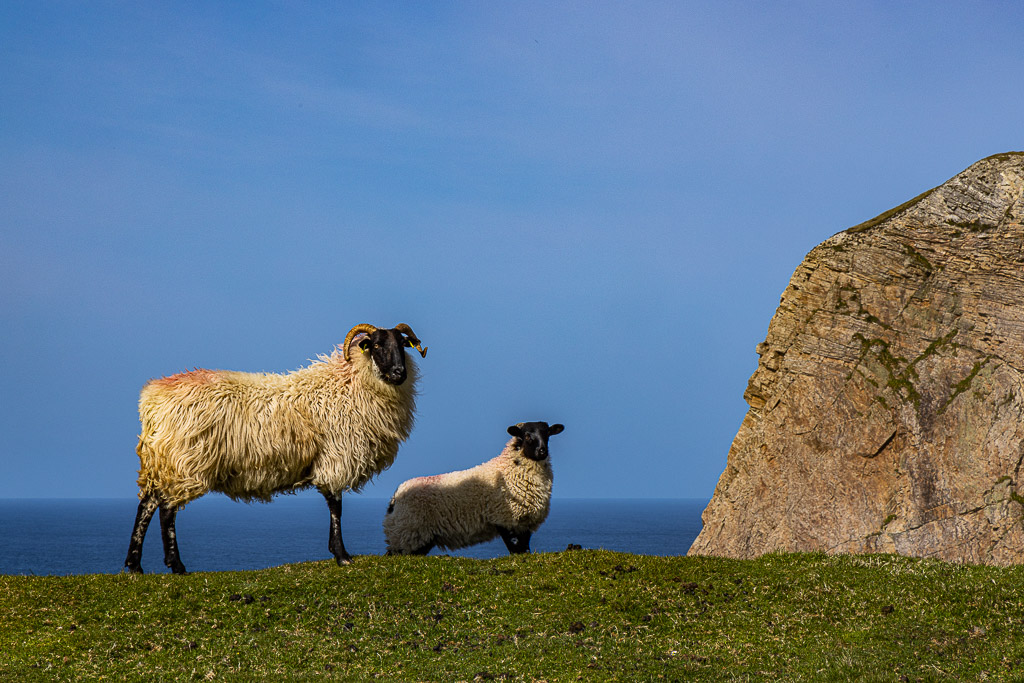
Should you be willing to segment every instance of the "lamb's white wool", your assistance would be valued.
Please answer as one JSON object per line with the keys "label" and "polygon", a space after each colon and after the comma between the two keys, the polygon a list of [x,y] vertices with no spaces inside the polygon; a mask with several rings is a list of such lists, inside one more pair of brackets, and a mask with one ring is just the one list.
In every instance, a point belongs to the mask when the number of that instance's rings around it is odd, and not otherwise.
{"label": "lamb's white wool", "polygon": [[[523,451],[523,439],[513,437],[497,457],[470,469],[408,480],[399,486],[391,501],[383,523],[389,554],[426,553],[435,545],[444,549],[456,549],[488,541],[501,534],[511,552],[528,551],[530,535],[545,521],[548,514],[552,489],[552,469],[545,451],[542,459],[528,457]],[[553,425],[551,434],[561,431],[561,425]]]}

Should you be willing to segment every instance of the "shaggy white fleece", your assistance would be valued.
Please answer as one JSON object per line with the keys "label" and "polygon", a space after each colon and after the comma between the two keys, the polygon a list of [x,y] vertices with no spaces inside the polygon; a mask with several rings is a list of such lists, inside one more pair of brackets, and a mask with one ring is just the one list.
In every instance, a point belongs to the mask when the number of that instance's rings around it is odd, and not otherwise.
{"label": "shaggy white fleece", "polygon": [[276,493],[314,487],[326,494],[358,489],[393,462],[400,443],[407,438],[413,426],[417,369],[411,358],[407,362],[408,379],[398,387],[380,381],[369,355],[356,352],[347,361],[340,348],[308,366],[286,374],[263,374],[199,369],[148,382],[140,393],[139,410],[142,427],[138,445],[140,499],[154,492],[169,506],[176,509],[212,490],[222,492],[234,499],[267,501]]}

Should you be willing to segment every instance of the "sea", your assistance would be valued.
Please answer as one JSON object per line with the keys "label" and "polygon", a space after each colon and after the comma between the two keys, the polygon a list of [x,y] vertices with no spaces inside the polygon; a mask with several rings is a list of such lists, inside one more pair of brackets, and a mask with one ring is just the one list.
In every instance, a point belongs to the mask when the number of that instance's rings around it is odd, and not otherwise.
{"label": "sea", "polygon": [[[327,548],[329,513],[324,499],[316,494],[280,496],[269,503],[240,504],[218,494],[195,500],[177,514],[176,527],[181,558],[189,572],[254,570],[286,564],[332,558]],[[0,575],[65,575],[119,573],[122,569],[138,503],[137,499],[0,499]],[[532,552],[562,552],[571,544],[586,548],[659,556],[685,555],[701,528],[701,515],[707,499],[555,499],[548,518],[531,539]],[[351,555],[382,555],[386,547],[381,524],[389,500],[348,494],[343,499],[342,525],[344,544]],[[146,573],[169,572],[163,564],[159,522],[155,515],[144,543],[142,566]],[[499,538],[491,542],[455,551],[434,550],[430,553],[484,559],[504,556],[508,552]]]}

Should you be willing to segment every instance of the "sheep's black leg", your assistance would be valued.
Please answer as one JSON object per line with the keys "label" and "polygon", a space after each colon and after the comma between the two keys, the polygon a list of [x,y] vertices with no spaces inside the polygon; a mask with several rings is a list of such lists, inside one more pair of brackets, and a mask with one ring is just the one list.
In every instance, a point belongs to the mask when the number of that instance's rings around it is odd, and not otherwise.
{"label": "sheep's black leg", "polygon": [[[412,555],[426,555],[435,547],[435,543],[432,541],[422,546],[412,550],[407,554]],[[390,556],[404,554],[395,551],[389,547],[385,552],[385,555]]]}
{"label": "sheep's black leg", "polygon": [[187,574],[186,570],[179,556],[175,528],[176,508],[161,503],[159,508],[162,537],[164,549],[164,563],[175,574]]}
{"label": "sheep's black leg", "polygon": [[336,495],[327,493],[324,493],[330,512],[330,525],[329,550],[334,556],[338,565],[341,566],[351,564],[352,558],[345,549],[342,537],[341,526],[341,518],[342,510],[340,494]]}
{"label": "sheep's black leg", "polygon": [[132,532],[128,551],[124,566],[132,573],[142,573],[141,560],[143,544],[146,533],[154,513],[158,507],[158,502],[155,494],[149,493],[140,501]]}
{"label": "sheep's black leg", "polygon": [[426,555],[432,550],[435,545],[436,544],[432,541],[425,545],[412,551],[411,554],[414,555]]}
{"label": "sheep's black leg", "polygon": [[498,528],[499,532],[510,554],[530,553],[529,544],[532,533],[529,531],[524,531],[516,533],[504,528]]}

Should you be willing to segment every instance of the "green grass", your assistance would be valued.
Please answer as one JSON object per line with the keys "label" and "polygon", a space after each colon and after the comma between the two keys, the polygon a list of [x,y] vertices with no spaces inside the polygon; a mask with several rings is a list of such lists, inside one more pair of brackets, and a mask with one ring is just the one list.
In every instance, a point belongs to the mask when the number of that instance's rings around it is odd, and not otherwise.
{"label": "green grass", "polygon": [[908,201],[881,214],[869,220],[847,229],[846,232],[851,233],[858,233],[866,231],[878,225],[904,211],[911,208],[929,196],[936,188],[933,188],[924,192]]}
{"label": "green grass", "polygon": [[631,556],[601,551],[575,551],[487,560],[443,557],[358,557],[352,566],[340,568],[327,561],[250,572],[56,577],[0,577],[0,680],[435,680],[596,681],[715,680],[895,681],[904,680],[1020,680],[1024,673],[1024,569],[965,566],[891,556],[827,556],[819,554],[773,554],[751,562],[709,558]]}

